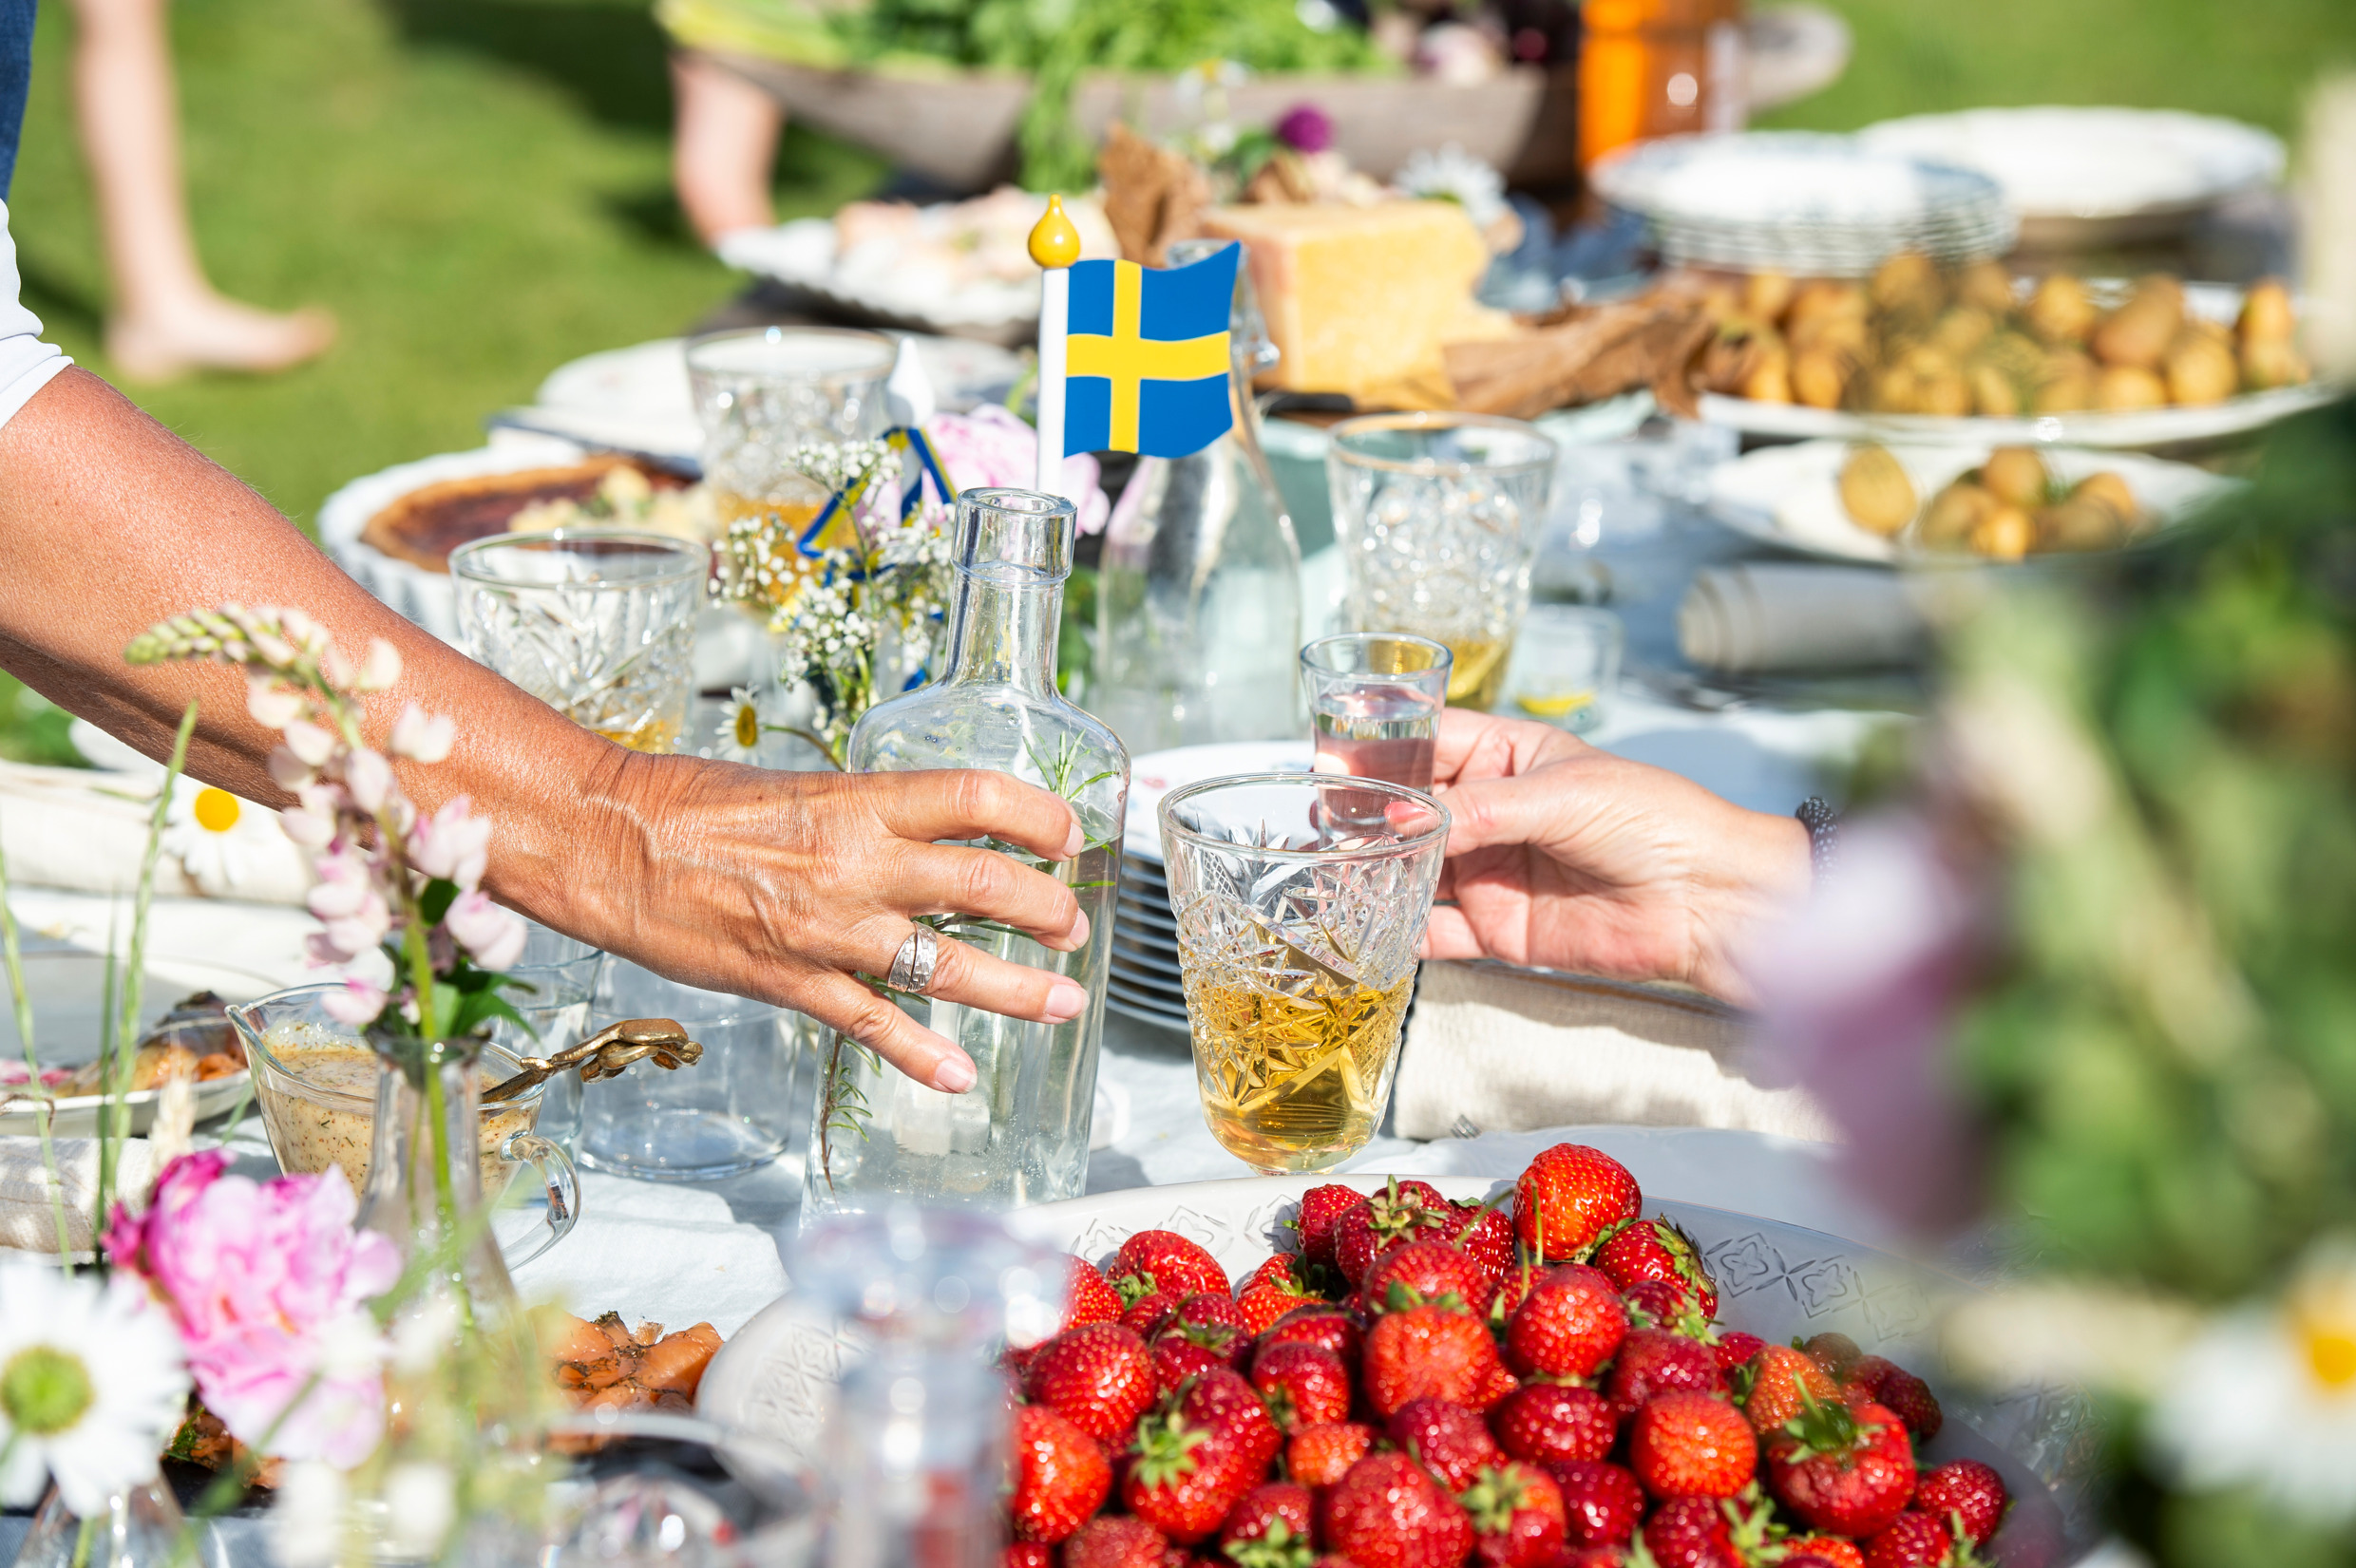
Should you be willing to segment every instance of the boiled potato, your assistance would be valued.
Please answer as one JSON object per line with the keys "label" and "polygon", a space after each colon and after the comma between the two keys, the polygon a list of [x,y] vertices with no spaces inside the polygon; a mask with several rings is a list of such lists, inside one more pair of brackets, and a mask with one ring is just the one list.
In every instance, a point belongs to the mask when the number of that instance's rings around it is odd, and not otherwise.
{"label": "boiled potato", "polygon": [[1966,540],[1973,551],[1991,558],[2010,561],[2023,559],[2036,540],[2036,528],[2029,514],[2019,507],[2000,501],[1979,519],[1970,531]]}
{"label": "boiled potato", "polygon": [[2037,510],[2033,516],[2036,536],[2035,548],[2042,551],[2081,552],[2114,548],[2123,540],[2127,529],[2121,517],[2101,500],[2075,496]]}
{"label": "boiled potato", "polygon": [[1872,278],[1868,290],[1872,305],[1884,310],[1933,313],[1945,303],[1946,284],[1930,256],[1918,252],[1900,252],[1884,262]]}
{"label": "boiled potato", "polygon": [[1795,401],[1809,406],[1831,409],[1839,407],[1856,366],[1855,356],[1839,348],[1814,346],[1796,349],[1792,358],[1791,380]]}
{"label": "boiled potato", "polygon": [[2030,327],[2049,344],[2081,344],[2095,326],[2099,314],[2080,281],[2068,274],[2054,274],[2041,280],[2032,295],[2026,312]]}
{"label": "boiled potato", "polygon": [[2103,370],[2094,386],[2094,407],[2102,411],[2135,411],[2165,406],[2167,403],[2167,387],[2158,374],[2148,368],[2124,366],[2114,366]]}
{"label": "boiled potato", "polygon": [[2010,274],[2001,262],[1994,259],[1984,259],[1966,266],[1957,273],[1955,279],[1956,296],[1962,304],[1999,316],[2011,312],[2016,307]]}
{"label": "boiled potato", "polygon": [[1999,418],[2014,418],[2022,413],[2022,400],[2018,386],[1992,364],[1978,362],[1968,368],[1966,374],[1971,389],[1975,413],[1983,417]]}
{"label": "boiled potato", "polygon": [[2004,446],[1994,449],[1980,469],[1980,482],[2001,501],[2027,510],[2045,503],[2050,486],[2050,475],[2042,460],[2035,450],[2023,446]]}
{"label": "boiled potato", "polygon": [[2172,279],[2156,276],[2140,280],[2133,295],[2095,331],[2091,343],[2096,357],[2107,366],[2156,370],[2184,322],[2182,287]]}
{"label": "boiled potato", "polygon": [[1789,352],[1780,342],[1761,342],[1757,359],[1740,384],[1738,394],[1743,398],[1763,403],[1789,404],[1794,401]]}
{"label": "boiled potato", "polygon": [[2231,346],[2218,338],[2194,330],[2181,331],[2164,357],[2161,368],[2170,402],[2179,406],[2202,406],[2221,403],[2235,393],[2242,374]]}
{"label": "boiled potato", "polygon": [[1935,494],[1915,528],[1915,542],[1928,549],[1949,550],[1966,548],[1973,528],[2000,503],[1986,489],[1967,480],[1957,480]]}
{"label": "boiled potato", "polygon": [[2252,286],[2245,297],[2237,324],[2239,334],[2245,342],[2290,343],[2296,332],[2295,313],[2290,291],[2280,279],[2268,278]]}
{"label": "boiled potato", "polygon": [[1955,418],[1967,416],[1973,408],[1973,395],[1970,384],[1961,368],[1951,365],[1928,374],[1917,373],[1915,400],[1917,411],[1927,415]]}
{"label": "boiled potato", "polygon": [[2091,475],[2080,482],[2070,492],[2070,499],[2092,501],[2107,506],[2125,523],[2132,524],[2141,516],[2141,508],[2124,479],[2115,471],[2103,470]]}
{"label": "boiled potato", "polygon": [[1745,281],[1743,292],[1743,308],[1746,313],[1762,321],[1774,321],[1782,316],[1795,299],[1796,285],[1788,275],[1779,272],[1769,271],[1751,274]]}
{"label": "boiled potato", "polygon": [[2050,356],[2039,379],[2031,404],[2033,413],[2045,414],[2080,411],[2092,407],[2100,370],[2088,355],[2072,350],[2062,350]]}
{"label": "boiled potato", "polygon": [[1884,538],[1896,535],[1913,519],[1918,500],[1913,484],[1901,464],[1886,447],[1864,444],[1852,448],[1841,470],[1837,484],[1845,511],[1858,526]]}
{"label": "boiled potato", "polygon": [[2310,378],[2310,368],[2290,342],[2271,339],[2249,339],[2241,346],[2240,368],[2244,385],[2254,391],[2303,384]]}

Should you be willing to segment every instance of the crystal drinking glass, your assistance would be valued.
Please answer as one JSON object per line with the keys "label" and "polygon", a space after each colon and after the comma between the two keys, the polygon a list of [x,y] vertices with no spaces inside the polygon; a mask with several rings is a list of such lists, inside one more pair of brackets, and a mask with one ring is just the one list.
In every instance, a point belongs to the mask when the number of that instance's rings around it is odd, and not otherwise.
{"label": "crystal drinking glass", "polygon": [[684,732],[694,693],[693,659],[696,615],[705,598],[710,555],[703,544],[666,536],[572,530],[494,536],[462,546],[449,557],[461,631],[468,654],[582,725],[634,750],[673,751]]}
{"label": "crystal drinking glass", "polygon": [[590,1169],[656,1181],[719,1180],[753,1169],[785,1154],[813,1095],[799,1040],[780,1009],[739,996],[685,986],[621,959],[607,958],[587,1018],[592,1031],[632,1018],[674,1018],[705,1048],[700,1061],[669,1071],[651,1060],[635,1064],[618,1076],[581,1085],[576,1155]]}
{"label": "crystal drinking glass", "polygon": [[1429,796],[1380,781],[1319,775],[1265,774],[1209,780],[1170,792],[1158,808],[1199,1089],[1208,1128],[1225,1148],[1264,1174],[1328,1171],[1362,1147],[1382,1119],[1448,830],[1448,811]]}
{"label": "crystal drinking glass", "polygon": [[1310,703],[1315,745],[1314,771],[1378,779],[1418,790],[1430,790],[1434,767],[1436,728],[1450,681],[1454,657],[1445,646],[1427,638],[1399,633],[1357,633],[1318,639],[1300,651],[1302,677]]}
{"label": "crystal drinking glass", "polygon": [[1411,633],[1443,642],[1454,654],[1449,701],[1486,709],[1495,701],[1516,629],[1528,605],[1532,557],[1548,507],[1557,444],[1530,425],[1503,418],[1455,413],[1398,413],[1347,420],[1332,428],[1327,462],[1337,534],[1347,574],[1347,614],[1354,630]]}

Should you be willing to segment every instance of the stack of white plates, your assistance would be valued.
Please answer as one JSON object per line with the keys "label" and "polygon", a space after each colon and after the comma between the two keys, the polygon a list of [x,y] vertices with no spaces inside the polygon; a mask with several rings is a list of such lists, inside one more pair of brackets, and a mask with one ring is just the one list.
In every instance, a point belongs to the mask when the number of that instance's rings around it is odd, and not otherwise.
{"label": "stack of white plates", "polygon": [[1953,264],[2000,255],[2013,248],[2019,225],[1999,183],[1985,173],[1868,145],[1857,138],[1797,132],[1686,135],[1639,143],[1600,161],[1591,174],[1595,188],[1608,200],[1649,220],[1664,258],[1675,264],[1828,276],[1863,276],[1898,251],[1916,250]]}
{"label": "stack of white plates", "polygon": [[1307,770],[1313,748],[1304,741],[1250,742],[1184,747],[1143,756],[1133,761],[1113,933],[1107,1006],[1130,1018],[1184,1030],[1188,1023],[1168,878],[1156,815],[1161,799],[1171,790],[1201,780],[1236,774]]}

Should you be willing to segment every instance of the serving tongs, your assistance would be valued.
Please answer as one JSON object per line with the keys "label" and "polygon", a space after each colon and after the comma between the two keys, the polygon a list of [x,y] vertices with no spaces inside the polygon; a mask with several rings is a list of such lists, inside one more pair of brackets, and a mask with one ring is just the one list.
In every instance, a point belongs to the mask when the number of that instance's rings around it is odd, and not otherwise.
{"label": "serving tongs", "polygon": [[480,1098],[484,1105],[509,1100],[564,1071],[578,1069],[583,1083],[618,1076],[635,1063],[650,1057],[666,1071],[698,1063],[704,1047],[689,1039],[685,1029],[673,1019],[624,1019],[549,1057],[519,1057],[519,1071],[484,1090]]}

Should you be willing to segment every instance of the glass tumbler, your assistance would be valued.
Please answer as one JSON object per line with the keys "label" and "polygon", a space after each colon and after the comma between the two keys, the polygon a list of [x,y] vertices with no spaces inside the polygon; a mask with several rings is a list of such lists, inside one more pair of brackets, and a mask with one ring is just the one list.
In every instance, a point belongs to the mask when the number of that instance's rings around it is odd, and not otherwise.
{"label": "glass tumbler", "polygon": [[[524,1017],[528,1030],[504,1019],[493,1022],[491,1042],[518,1056],[550,1057],[587,1037],[590,1009],[606,955],[600,951],[528,919],[524,954],[506,973],[533,989],[509,988],[501,993]],[[544,1081],[537,1132],[570,1150],[579,1130],[581,1085],[578,1073],[567,1071]]]}
{"label": "glass tumbler", "polygon": [[1328,1171],[1362,1147],[1382,1119],[1450,823],[1447,810],[1428,795],[1378,781],[1296,774],[1263,774],[1209,780],[1170,792],[1158,807],[1199,1090],[1208,1129],[1223,1146],[1264,1174]]}
{"label": "glass tumbler", "polygon": [[1497,698],[1512,639],[1529,600],[1531,561],[1548,508],[1557,445],[1534,426],[1510,419],[1458,413],[1398,413],[1357,418],[1333,426],[1326,460],[1336,527],[1347,577],[1347,613],[1354,631],[1411,633],[1444,643],[1454,656],[1448,701],[1487,709]]}
{"label": "glass tumbler", "polygon": [[1507,682],[1507,698],[1511,707],[1529,716],[1577,733],[1592,730],[1604,721],[1619,679],[1624,644],[1624,628],[1619,616],[1609,610],[1570,605],[1546,604],[1532,607],[1525,620]]}
{"label": "glass tumbler", "polygon": [[568,529],[496,536],[465,544],[449,557],[462,637],[468,654],[583,726],[636,751],[669,752],[685,732],[694,688],[693,664],[695,620],[705,597],[710,554],[701,543],[665,536]]}
{"label": "glass tumbler", "polygon": [[670,1018],[705,1048],[700,1061],[670,1070],[644,1059],[616,1077],[582,1085],[575,1157],[584,1167],[645,1180],[705,1181],[737,1175],[775,1160],[788,1149],[790,1129],[809,1115],[810,1088],[787,1014],[774,1006],[674,983],[625,960],[609,957],[598,983],[586,1026],[593,1031],[629,1018]]}
{"label": "glass tumbler", "polygon": [[1399,633],[1357,633],[1318,639],[1300,651],[1302,676],[1311,709],[1315,746],[1313,771],[1382,780],[1416,790],[1429,790],[1433,781],[1437,723],[1446,699],[1454,657],[1445,646],[1427,638]]}
{"label": "glass tumbler", "polygon": [[[885,387],[898,351],[893,338],[855,330],[772,327],[711,334],[692,341],[685,351],[692,398],[703,433],[703,468],[722,527],[751,520],[772,520],[801,540],[826,501],[826,488],[802,472],[801,447],[880,437],[889,425]],[[806,555],[856,539],[847,516],[840,520],[841,537],[805,541]]]}

